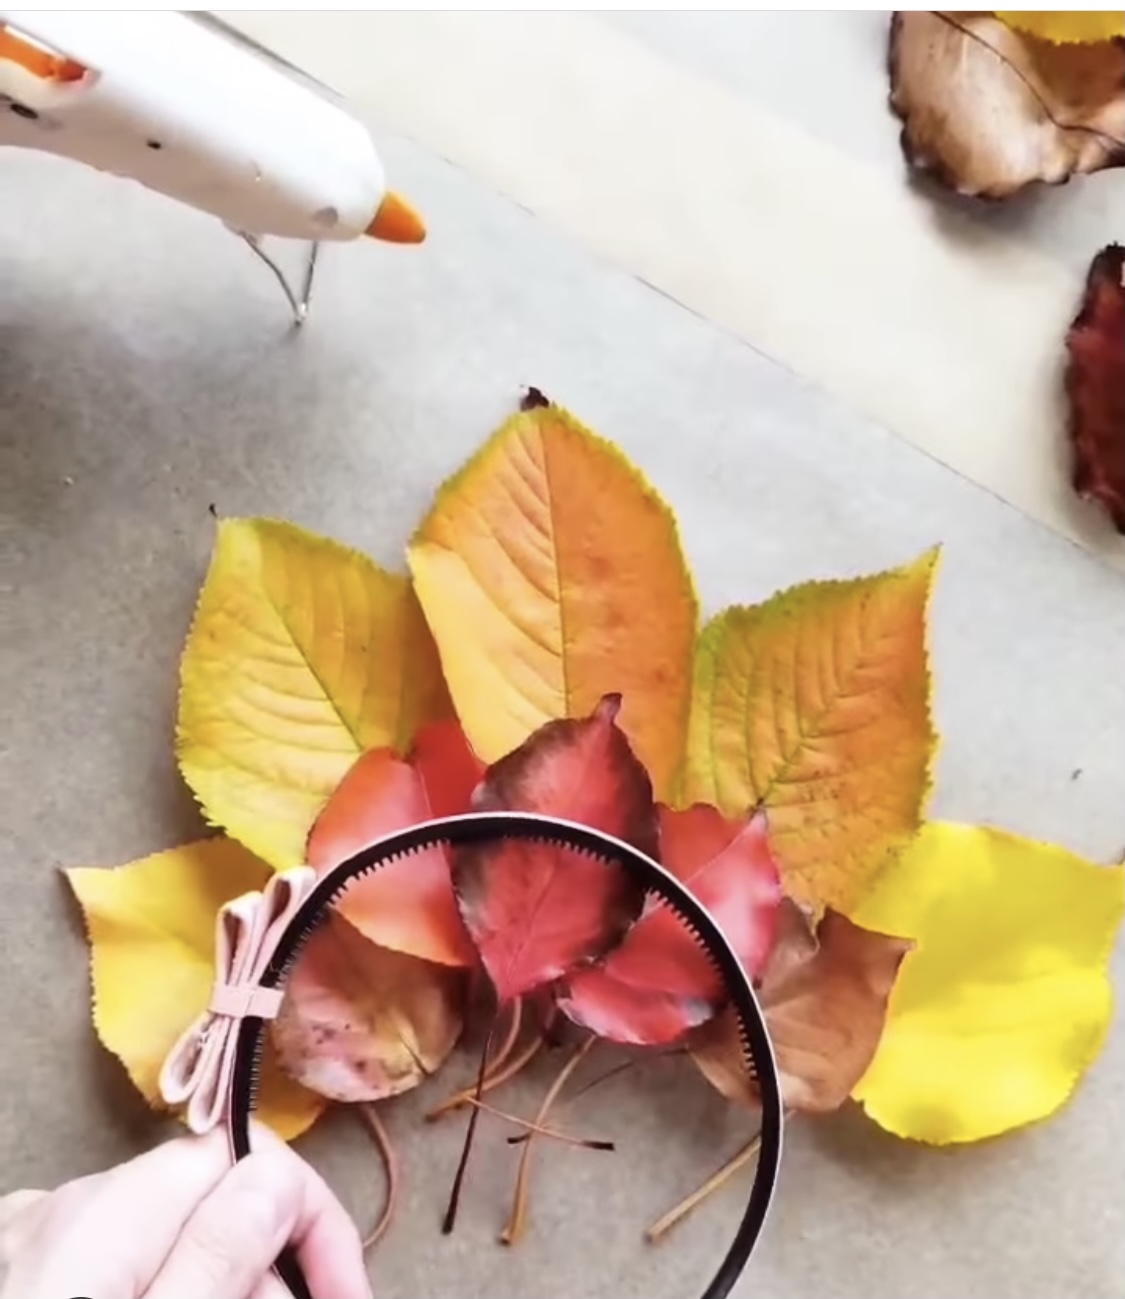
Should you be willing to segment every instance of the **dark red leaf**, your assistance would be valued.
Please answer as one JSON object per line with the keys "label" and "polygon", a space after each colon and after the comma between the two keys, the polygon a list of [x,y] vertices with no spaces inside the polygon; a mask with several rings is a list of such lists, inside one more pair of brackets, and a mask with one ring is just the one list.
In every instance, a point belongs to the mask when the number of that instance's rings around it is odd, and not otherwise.
{"label": "dark red leaf", "polygon": [[1074,452],[1073,485],[1080,496],[1098,501],[1107,510],[1118,532],[1125,534],[1125,283],[1125,248],[1113,243],[1096,254],[1089,269],[1081,310],[1072,323],[1066,339],[1068,358],[1065,384],[1069,401],[1069,430]]}
{"label": "dark red leaf", "polygon": [[[313,827],[307,845],[308,862],[321,874],[382,836],[427,820],[467,811],[471,795],[484,770],[456,722],[439,722],[423,728],[417,735],[409,763],[402,760],[390,749],[373,750],[361,756],[343,779]],[[351,884],[339,903],[339,911],[364,935],[383,947],[444,965],[461,966],[475,964],[475,952],[460,917],[453,894],[449,855],[445,849],[436,848],[398,860]]]}
{"label": "dark red leaf", "polygon": [[[461,913],[502,1002],[561,977],[576,964],[601,956],[618,941],[643,905],[644,893],[622,870],[568,849],[509,841],[457,852],[454,863],[454,884]],[[616,722],[621,696],[606,695],[587,719],[550,721],[489,769],[473,797],[474,810],[518,810],[552,815],[585,824],[623,839],[652,856],[657,850],[656,814],[649,777]]]}
{"label": "dark red leaf", "polygon": [[[710,1019],[725,1001],[723,982],[695,939],[665,903],[652,899],[621,945],[600,964],[571,974],[558,1004],[571,1019],[601,1036],[626,1044],[664,1045]],[[726,820],[715,808],[701,804],[682,811],[660,807],[661,862],[684,882],[723,928],[751,977],[759,975],[771,950],[782,893],[778,868],[769,846],[765,814],[760,813],[747,821]]]}

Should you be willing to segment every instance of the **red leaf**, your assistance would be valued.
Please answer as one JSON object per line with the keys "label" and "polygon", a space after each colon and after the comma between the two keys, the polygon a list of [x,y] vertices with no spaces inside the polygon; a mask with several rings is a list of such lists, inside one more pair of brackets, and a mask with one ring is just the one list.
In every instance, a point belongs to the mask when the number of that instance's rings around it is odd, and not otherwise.
{"label": "red leaf", "polygon": [[[562,976],[576,964],[602,955],[618,941],[643,905],[644,893],[621,869],[565,848],[507,841],[456,853],[454,863],[454,884],[461,912],[501,1001],[507,1001]],[[542,813],[580,822],[627,841],[652,856],[657,848],[656,815],[650,779],[615,721],[621,703],[620,695],[605,695],[588,719],[550,721],[489,769],[472,800],[475,810],[516,810]]]}
{"label": "red leaf", "polygon": [[[571,974],[558,1004],[571,1019],[601,1036],[625,1044],[665,1045],[713,1017],[726,998],[722,980],[686,927],[665,903],[653,899],[621,944],[601,965]],[[714,807],[699,804],[680,812],[660,807],[661,857],[664,865],[686,885],[722,926],[751,978],[759,975],[772,948],[782,893],[777,864],[770,849],[765,815],[761,812],[746,822],[727,820]]]}
{"label": "red leaf", "polygon": [[[399,759],[391,749],[372,750],[360,757],[340,783],[312,829],[307,846],[308,863],[321,874],[380,837],[430,819],[467,811],[473,790],[483,770],[456,722],[439,722],[419,730],[409,763]],[[475,953],[459,914],[453,894],[448,850],[435,848],[393,862],[349,885],[337,908],[360,932],[382,947],[446,965],[467,966],[475,963]]]}
{"label": "red leaf", "polygon": [[1065,384],[1070,406],[1069,429],[1074,451],[1073,486],[1080,496],[1096,500],[1108,511],[1118,532],[1125,534],[1125,283],[1125,247],[1113,243],[1100,251],[1090,265],[1082,308],[1072,323],[1067,338],[1068,361]]}

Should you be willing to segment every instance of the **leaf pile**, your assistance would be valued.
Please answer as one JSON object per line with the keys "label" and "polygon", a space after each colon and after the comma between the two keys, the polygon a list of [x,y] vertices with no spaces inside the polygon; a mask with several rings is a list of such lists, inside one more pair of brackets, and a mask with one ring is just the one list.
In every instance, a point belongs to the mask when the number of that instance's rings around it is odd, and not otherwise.
{"label": "leaf pile", "polygon": [[[91,940],[95,1030],[153,1105],[162,1056],[207,1003],[217,908],[301,861],[323,872],[382,834],[469,808],[530,810],[577,820],[626,840],[666,865],[718,919],[762,996],[791,1110],[825,1114],[856,1096],[873,1120],[904,1137],[937,1143],[977,1140],[1044,1117],[1062,1103],[1096,1053],[1109,1016],[1108,951],[1123,909],[1122,873],[989,829],[925,823],[934,745],[926,629],[937,551],[875,575],[809,582],[699,622],[697,599],[671,510],[621,452],[541,397],[509,419],[440,491],[407,550],[410,578],[385,572],[363,555],[277,520],[223,520],[182,660],[177,743],[181,772],[219,836],[117,868],[68,870]],[[723,986],[675,915],[603,864],[558,847],[506,842],[409,856],[355,885],[297,959],[264,1064],[261,1116],[288,1138],[306,1129],[330,1101],[368,1105],[418,1086],[452,1055],[482,982],[491,990],[491,1027],[475,1094],[452,1096],[442,1112],[472,1104],[471,1122],[561,1023],[578,1045],[526,1129],[516,1210],[504,1239],[515,1240],[525,1224],[527,1158],[537,1136],[584,1143],[548,1126],[549,1110],[596,1041],[687,1052],[722,1096],[753,1109],[756,1092],[735,1051]],[[1087,368],[1107,336],[1101,295],[1072,344]],[[1098,401],[1079,397],[1089,428],[1100,428]]]}

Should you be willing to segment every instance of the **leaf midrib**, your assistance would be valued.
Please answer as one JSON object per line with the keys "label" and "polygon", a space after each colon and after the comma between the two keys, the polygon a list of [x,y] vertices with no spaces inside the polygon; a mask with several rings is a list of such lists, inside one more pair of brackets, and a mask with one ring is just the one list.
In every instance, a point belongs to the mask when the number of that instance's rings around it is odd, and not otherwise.
{"label": "leaf midrib", "polygon": [[[785,784],[804,784],[808,781],[792,779],[790,774],[803,754],[807,752],[812,740],[818,738],[816,728],[831,715],[841,701],[861,697],[871,691],[839,690],[804,724],[797,694],[797,665],[803,640],[799,632],[791,661],[794,707],[793,723],[798,737],[790,752],[782,758],[764,790],[758,796],[753,810],[760,811],[766,807],[777,786]],[[829,637],[833,681],[844,686],[869,665],[870,646],[862,644],[867,633],[864,616],[859,612],[861,647],[852,663],[842,674],[836,670],[837,639],[835,635]],[[758,790],[758,785],[754,777],[752,745],[746,744],[747,776],[752,788]],[[755,691],[747,689],[743,725],[744,734],[749,732],[749,712]],[[774,733],[779,734],[776,692],[770,692]],[[753,671],[754,678],[759,678],[762,656],[758,656]]]}

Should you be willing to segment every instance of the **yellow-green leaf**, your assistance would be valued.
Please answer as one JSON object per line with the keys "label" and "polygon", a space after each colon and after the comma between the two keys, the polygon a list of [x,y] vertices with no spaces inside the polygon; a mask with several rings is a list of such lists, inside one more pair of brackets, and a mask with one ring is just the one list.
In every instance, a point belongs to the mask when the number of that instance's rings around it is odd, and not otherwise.
{"label": "yellow-green leaf", "polygon": [[670,509],[620,451],[556,406],[539,406],[512,417],[442,489],[410,546],[409,558],[417,592],[438,645],[455,707],[474,749],[488,763],[510,752],[548,719],[588,716],[606,693],[624,696],[619,722],[652,777],[658,796],[666,794],[683,753],[698,605]]}
{"label": "yellow-green leaf", "polygon": [[1060,11],[1026,12],[994,11],[999,19],[1012,28],[1058,44],[1079,43],[1094,43],[1125,37],[1125,11]]}
{"label": "yellow-green leaf", "polygon": [[[83,910],[90,949],[94,1028],[103,1045],[120,1059],[132,1081],[153,1108],[163,1109],[157,1082],[162,1063],[179,1037],[207,1006],[214,980],[215,923],[220,906],[243,893],[260,889],[269,875],[269,867],[232,841],[218,837],[162,852],[114,869],[76,868],[64,872]],[[325,1101],[282,1074],[271,1046],[266,1046],[258,1116],[287,1141],[309,1128],[325,1107]]]}
{"label": "yellow-green leaf", "polygon": [[1112,990],[1106,966],[1125,910],[1125,869],[1096,865],[1067,851],[990,828],[936,823],[925,826],[908,852],[883,877],[856,917],[861,924],[905,934],[917,940],[917,949],[905,959],[891,998],[886,1027],[875,1059],[853,1093],[876,1123],[905,1138],[937,1144],[977,1141],[1044,1118],[1064,1103],[1101,1048],[1111,1016]]}
{"label": "yellow-green leaf", "polygon": [[210,822],[221,827],[278,870],[304,863],[306,838],[321,807],[363,750],[386,746],[405,752],[419,724],[449,715],[450,707],[435,648],[408,579],[387,572],[356,551],[281,521],[233,518],[220,522],[212,560],[183,656],[177,742],[180,767]]}
{"label": "yellow-green leaf", "polygon": [[850,581],[810,582],[790,589],[757,606],[728,608],[705,627],[697,650],[691,724],[681,797],[684,802],[709,801],[732,817],[761,806],[768,809],[771,840],[788,891],[805,902],[828,905],[848,914],[865,889],[917,828],[929,785],[929,768],[935,737],[930,718],[926,617],[937,550],[900,569]]}

